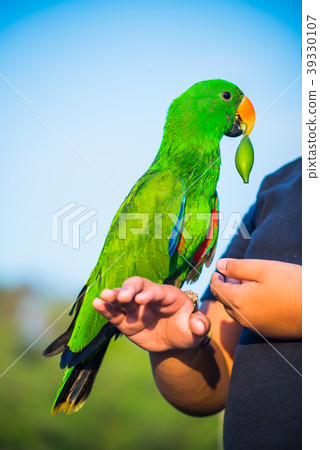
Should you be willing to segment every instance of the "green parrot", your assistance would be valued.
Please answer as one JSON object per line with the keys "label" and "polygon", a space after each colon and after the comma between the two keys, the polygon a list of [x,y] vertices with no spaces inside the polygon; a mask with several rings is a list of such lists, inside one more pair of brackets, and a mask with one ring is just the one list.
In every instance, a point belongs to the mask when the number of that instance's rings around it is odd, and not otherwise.
{"label": "green parrot", "polygon": [[204,264],[211,265],[217,241],[219,204],[216,189],[220,165],[220,140],[224,135],[232,137],[249,134],[254,125],[255,115],[252,104],[237,86],[227,81],[216,79],[196,83],[173,101],[168,110],[162,141],[156,157],[148,170],[136,183],[120,207],[114,218],[97,263],[70,312],[74,317],[68,329],[44,350],[43,357],[49,357],[62,353],[60,367],[66,369],[52,408],[52,414],[76,412],[82,407],[90,392],[98,370],[111,339],[116,338],[121,334],[118,329],[104,318],[93,308],[92,303],[104,288],[120,287],[127,278],[134,276],[145,277],[156,283],[174,285],[181,288],[182,283],[195,281],[199,276]]}

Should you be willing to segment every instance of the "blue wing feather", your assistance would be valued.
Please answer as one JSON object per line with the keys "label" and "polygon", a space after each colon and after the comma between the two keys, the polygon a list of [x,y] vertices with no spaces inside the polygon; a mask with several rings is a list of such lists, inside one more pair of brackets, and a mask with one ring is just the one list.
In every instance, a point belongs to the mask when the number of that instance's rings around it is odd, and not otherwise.
{"label": "blue wing feather", "polygon": [[180,210],[179,214],[174,223],[172,231],[169,242],[169,246],[168,251],[170,259],[171,258],[180,240],[182,228],[183,228],[184,221],[184,217],[186,198],[186,193],[184,193],[181,203]]}

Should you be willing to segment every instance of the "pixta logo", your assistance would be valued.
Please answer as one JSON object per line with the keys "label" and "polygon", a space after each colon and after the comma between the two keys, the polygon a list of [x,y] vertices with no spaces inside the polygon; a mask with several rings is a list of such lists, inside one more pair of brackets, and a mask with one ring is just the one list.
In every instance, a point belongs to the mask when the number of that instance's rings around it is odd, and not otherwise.
{"label": "pixta logo", "polygon": [[[145,213],[119,213],[119,232],[118,236],[120,240],[126,240],[130,234],[135,235],[150,235],[154,239],[174,239],[179,231],[185,241],[194,238],[188,229],[189,223],[193,221],[194,226],[195,221],[206,222],[208,231],[206,238],[208,239],[212,238],[212,229],[209,225],[213,219],[220,221],[220,240],[229,240],[235,234],[241,234],[243,239],[251,239],[251,236],[242,220],[241,214],[237,212],[231,212],[228,217],[224,217],[223,212],[215,213],[194,213],[190,212],[185,214],[182,219],[173,213],[159,213],[157,212],[153,214]],[[171,230],[169,235],[164,232],[163,223],[168,216],[171,224]]]}
{"label": "pixta logo", "polygon": [[[52,239],[53,241],[62,243],[63,245],[70,246],[76,250],[80,250],[80,245],[86,243],[97,235],[97,220],[92,218],[99,212],[93,209],[89,210],[86,206],[79,206],[76,202],[72,202],[57,211],[52,215]],[[88,228],[88,223],[91,229],[83,234],[83,230]],[[82,234],[82,240],[80,239]]]}

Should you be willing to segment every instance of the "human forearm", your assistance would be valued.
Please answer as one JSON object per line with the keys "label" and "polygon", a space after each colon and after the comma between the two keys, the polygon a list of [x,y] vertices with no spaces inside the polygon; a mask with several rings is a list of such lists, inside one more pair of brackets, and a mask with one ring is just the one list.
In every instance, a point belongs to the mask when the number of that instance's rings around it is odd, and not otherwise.
{"label": "human forearm", "polygon": [[210,344],[203,347],[199,346],[195,348],[184,350],[165,352],[150,352],[150,359],[155,381],[160,391],[167,401],[179,410],[190,415],[199,416],[204,416],[216,413],[224,408],[229,385],[229,375],[226,363],[223,354],[216,344],[211,340]]}

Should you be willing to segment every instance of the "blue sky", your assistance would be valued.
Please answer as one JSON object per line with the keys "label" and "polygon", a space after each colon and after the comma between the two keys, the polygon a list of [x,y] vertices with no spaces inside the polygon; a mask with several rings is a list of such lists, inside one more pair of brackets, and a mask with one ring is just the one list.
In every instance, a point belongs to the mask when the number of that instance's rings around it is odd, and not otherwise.
{"label": "blue sky", "polygon": [[[301,6],[299,1],[174,1],[149,2],[143,1],[94,1],[3,2],[0,23],[0,72],[73,144],[121,193],[126,194],[151,163],[160,144],[166,111],[171,101],[195,82],[212,78],[222,78],[237,84],[252,101],[259,119],[251,136],[255,151],[255,163],[249,185],[243,184],[235,169],[234,154],[240,139],[223,138],[221,143],[222,167],[218,187],[221,209],[227,220],[233,211],[243,215],[254,200],[263,177],[301,154],[301,79],[269,109],[271,104],[301,75]],[[86,280],[98,257],[111,221],[123,199],[0,77],[1,118],[0,123],[1,162],[0,183],[2,203],[0,283],[4,285],[26,283],[56,293],[75,296]],[[71,201],[98,211],[98,235],[78,250],[51,241],[51,215]],[[214,266],[206,271],[195,289],[201,294]],[[227,245],[227,240],[219,240],[215,261]],[[221,225],[222,231],[227,223],[225,219]]]}

